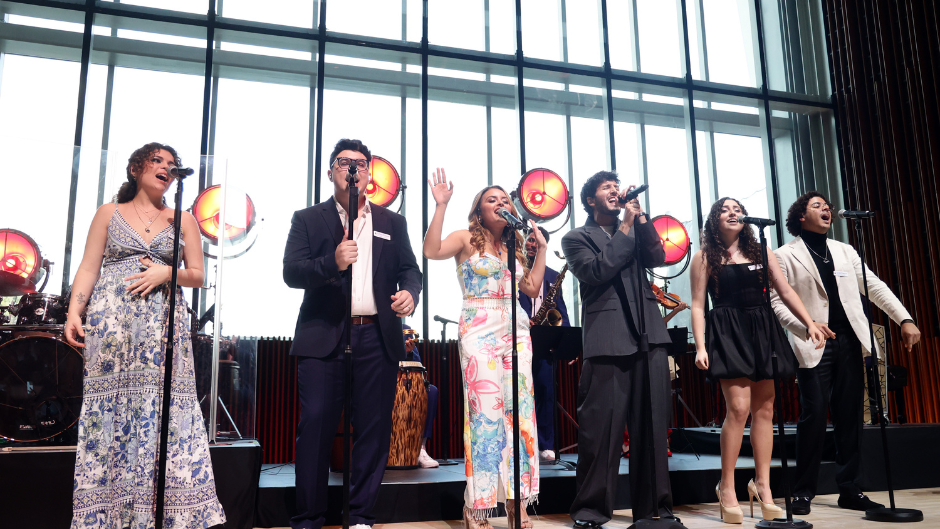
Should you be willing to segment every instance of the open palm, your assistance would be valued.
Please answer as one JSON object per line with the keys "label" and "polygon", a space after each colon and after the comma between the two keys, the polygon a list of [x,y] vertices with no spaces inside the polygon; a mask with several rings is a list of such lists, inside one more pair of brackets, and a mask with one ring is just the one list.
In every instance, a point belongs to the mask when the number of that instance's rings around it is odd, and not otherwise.
{"label": "open palm", "polygon": [[431,187],[432,195],[436,204],[439,205],[444,205],[448,203],[453,194],[453,182],[448,183],[443,168],[439,168],[432,174],[432,178],[428,182]]}

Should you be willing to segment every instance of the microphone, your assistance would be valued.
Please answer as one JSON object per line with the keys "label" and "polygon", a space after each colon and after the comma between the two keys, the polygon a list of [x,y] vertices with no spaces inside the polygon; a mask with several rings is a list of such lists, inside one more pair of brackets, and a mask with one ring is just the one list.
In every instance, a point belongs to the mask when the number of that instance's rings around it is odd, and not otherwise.
{"label": "microphone", "polygon": [[525,228],[525,224],[513,215],[509,210],[505,208],[498,209],[498,214],[504,218],[510,226],[514,229],[520,230]]}
{"label": "microphone", "polygon": [[447,324],[457,324],[457,322],[455,321],[444,318],[438,315],[435,315],[433,319],[435,321]]}
{"label": "microphone", "polygon": [[838,211],[838,216],[843,219],[860,219],[871,218],[875,216],[875,212],[871,211],[861,211],[847,210],[843,209]]}
{"label": "microphone", "polygon": [[649,186],[648,184],[642,184],[631,191],[627,193],[627,194],[622,200],[618,198],[621,205],[625,204],[631,201],[647,190]]}
{"label": "microphone", "polygon": [[173,178],[183,179],[188,176],[192,175],[195,171],[191,168],[182,168],[173,166],[168,171],[169,176]]}
{"label": "microphone", "polygon": [[776,220],[746,216],[740,218],[741,222],[748,224],[756,225],[761,228],[768,226],[772,226],[776,224]]}

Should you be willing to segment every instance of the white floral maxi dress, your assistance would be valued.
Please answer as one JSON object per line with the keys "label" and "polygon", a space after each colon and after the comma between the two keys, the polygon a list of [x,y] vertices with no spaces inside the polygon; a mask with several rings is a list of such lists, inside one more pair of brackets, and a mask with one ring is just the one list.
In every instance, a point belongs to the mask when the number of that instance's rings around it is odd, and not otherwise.
{"label": "white floral maxi dress", "polygon": [[[145,298],[127,293],[124,278],[141,271],[140,258],[146,256],[159,264],[171,263],[173,230],[169,227],[157,234],[149,246],[116,210],[109,223],[103,267],[88,305],[85,359],[83,404],[80,417],[73,491],[73,528],[154,529],[155,499],[168,302],[168,288],[155,289]],[[226,519],[217,497],[204,422],[197,398],[186,299],[179,291],[177,298],[170,426],[168,449],[164,528],[204,528],[223,523]]]}
{"label": "white floral maxi dress", "polygon": [[[513,471],[512,428],[513,424],[512,395],[512,348],[510,277],[506,263],[492,255],[475,253],[457,267],[463,292],[463,304],[459,327],[459,347],[465,404],[464,433],[467,484],[464,503],[478,520],[495,516],[497,503],[513,498]],[[519,384],[520,428],[520,487],[523,506],[536,502],[539,490],[539,469],[536,421],[532,375],[532,351],[528,317],[517,300],[517,339]],[[516,278],[522,280],[523,268],[517,264]]]}

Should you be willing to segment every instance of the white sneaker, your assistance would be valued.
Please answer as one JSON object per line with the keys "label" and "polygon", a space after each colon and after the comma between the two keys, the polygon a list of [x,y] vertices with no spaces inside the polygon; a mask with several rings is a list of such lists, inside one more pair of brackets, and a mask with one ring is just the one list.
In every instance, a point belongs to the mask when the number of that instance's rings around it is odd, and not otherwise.
{"label": "white sneaker", "polygon": [[554,461],[556,458],[555,452],[552,450],[544,450],[540,452],[540,458],[541,460],[550,461]]}
{"label": "white sneaker", "polygon": [[355,524],[357,525],[352,525],[350,529],[371,529],[371,526],[369,526],[365,524]]}
{"label": "white sneaker", "polygon": [[420,451],[418,458],[418,463],[421,468],[435,468],[439,467],[439,463],[435,459],[431,458],[423,447]]}

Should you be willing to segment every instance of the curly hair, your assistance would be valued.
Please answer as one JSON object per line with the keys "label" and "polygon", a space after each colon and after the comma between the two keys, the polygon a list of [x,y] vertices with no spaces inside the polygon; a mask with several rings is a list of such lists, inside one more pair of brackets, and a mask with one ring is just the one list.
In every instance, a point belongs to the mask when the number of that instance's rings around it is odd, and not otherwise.
{"label": "curly hair", "polygon": [[826,196],[816,191],[811,191],[802,195],[789,207],[785,224],[788,232],[795,237],[800,236],[802,232],[801,225],[801,219],[805,214],[810,200],[817,197],[821,198],[832,208]]}
{"label": "curly hair", "polygon": [[126,171],[126,175],[127,181],[122,184],[113,200],[118,203],[126,203],[131,201],[137,194],[137,185],[135,173],[139,175],[150,162],[152,156],[162,150],[168,151],[174,157],[174,164],[178,167],[182,167],[182,162],[175,149],[170,146],[156,142],[151,142],[139,148],[132,153],[128,160]]}
{"label": "curly hair", "polygon": [[[710,283],[714,284],[716,294],[718,289],[718,276],[723,265],[730,260],[730,256],[721,240],[718,227],[723,205],[726,200],[733,200],[741,208],[742,216],[747,216],[747,210],[739,200],[729,197],[723,197],[716,201],[711,207],[700,237],[700,245],[704,254]],[[753,231],[746,226],[740,232],[738,238],[738,247],[743,256],[753,263],[760,263],[762,258],[760,245]]]}
{"label": "curly hair", "polygon": [[583,207],[590,217],[594,215],[594,207],[588,205],[587,198],[595,198],[597,188],[606,181],[614,181],[619,185],[620,181],[617,173],[610,171],[599,171],[590,177],[583,185],[580,192],[580,199]]}
{"label": "curly hair", "polygon": [[[471,210],[468,216],[469,225],[468,229],[471,234],[471,245],[479,254],[482,257],[485,251],[486,243],[486,234],[488,230],[483,224],[481,217],[480,203],[486,192],[492,189],[498,189],[508,196],[504,188],[498,185],[493,185],[485,188],[478,193],[473,200]],[[527,279],[530,271],[527,265],[527,258],[525,254],[525,236],[524,238],[519,230],[515,231],[516,247],[516,259],[518,263],[522,264],[524,271],[523,281]],[[519,219],[519,214],[510,200],[509,208],[510,212]]]}

